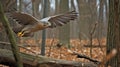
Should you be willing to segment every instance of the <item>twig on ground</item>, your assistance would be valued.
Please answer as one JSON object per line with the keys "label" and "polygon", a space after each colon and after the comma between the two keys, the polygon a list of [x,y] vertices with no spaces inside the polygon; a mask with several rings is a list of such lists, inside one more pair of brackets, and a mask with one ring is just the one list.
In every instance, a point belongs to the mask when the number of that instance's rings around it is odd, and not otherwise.
{"label": "twig on ground", "polygon": [[87,56],[83,54],[80,54],[76,52],[73,52],[72,55],[77,55],[77,58],[83,58],[95,63],[96,64],[100,64],[100,61],[97,60]]}

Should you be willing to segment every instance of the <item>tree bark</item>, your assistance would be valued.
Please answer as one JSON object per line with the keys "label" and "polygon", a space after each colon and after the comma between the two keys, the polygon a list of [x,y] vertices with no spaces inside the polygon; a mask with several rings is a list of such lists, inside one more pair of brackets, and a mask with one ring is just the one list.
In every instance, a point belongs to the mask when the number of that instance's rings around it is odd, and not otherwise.
{"label": "tree bark", "polygon": [[[109,17],[108,26],[107,41],[107,55],[113,48],[117,49],[118,53],[120,50],[120,1],[118,0],[109,0]],[[120,67],[120,61],[119,56],[120,58],[120,53],[119,53],[107,63],[107,66],[116,67]]]}

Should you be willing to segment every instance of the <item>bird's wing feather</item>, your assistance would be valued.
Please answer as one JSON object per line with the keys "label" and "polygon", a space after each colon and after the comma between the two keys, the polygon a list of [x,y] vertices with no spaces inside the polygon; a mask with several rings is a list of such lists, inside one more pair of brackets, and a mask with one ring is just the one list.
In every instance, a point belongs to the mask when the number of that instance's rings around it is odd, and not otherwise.
{"label": "bird's wing feather", "polygon": [[61,26],[68,23],[69,22],[71,21],[69,20],[73,20],[77,18],[77,15],[78,13],[74,11],[72,11],[64,14],[53,16],[52,17],[48,19],[48,23],[49,22],[52,24],[48,27],[51,28],[58,26]]}
{"label": "bird's wing feather", "polygon": [[16,34],[21,31],[24,27],[24,25],[16,24],[16,26],[12,27],[12,29]]}
{"label": "bird's wing feather", "polygon": [[22,12],[14,12],[10,13],[10,16],[17,21],[18,21],[19,24],[24,25],[33,24],[37,22],[37,19],[30,15]]}

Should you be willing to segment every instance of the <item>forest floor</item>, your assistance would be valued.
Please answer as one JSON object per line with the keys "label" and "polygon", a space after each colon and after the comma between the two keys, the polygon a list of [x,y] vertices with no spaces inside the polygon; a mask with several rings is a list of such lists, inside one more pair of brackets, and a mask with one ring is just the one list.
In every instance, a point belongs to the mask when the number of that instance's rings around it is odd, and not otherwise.
{"label": "forest floor", "polygon": [[[59,59],[69,60],[73,61],[77,61],[88,62],[88,60],[82,58],[78,59],[75,55],[72,55],[72,52],[76,52],[80,54],[83,54],[87,56],[97,60],[99,61],[103,60],[106,54],[106,50],[105,47],[99,47],[101,46],[105,46],[106,44],[106,38],[103,38],[99,40],[97,39],[93,39],[92,44],[93,45],[99,46],[97,47],[92,47],[94,48],[86,47],[84,46],[86,45],[90,45],[89,43],[91,42],[88,40],[84,40],[74,39],[70,40],[71,49],[70,47],[69,49],[64,46],[60,46],[60,44],[57,39],[47,39],[46,42],[46,56],[49,57]],[[28,50],[27,50],[23,48],[20,49],[22,53],[23,52],[31,54],[40,54],[40,48],[41,47],[37,46],[41,44],[41,40],[36,41],[32,39],[28,39],[30,40],[21,40],[20,43],[23,44],[27,44],[25,45]],[[90,51],[92,48],[92,54]]]}
{"label": "forest floor", "polygon": [[[64,46],[59,46],[60,43],[59,42],[57,39],[47,39],[46,42],[46,53],[45,51],[46,55],[44,55],[51,58],[60,59],[61,59],[73,61],[85,62],[89,62],[89,61],[83,58],[77,58],[76,55],[72,55],[73,52],[77,52],[77,53],[86,55],[87,56],[97,60],[100,61],[104,59],[106,55],[106,48],[104,47],[99,47],[102,46],[106,46],[106,38],[103,38],[99,40],[97,39],[93,39],[92,41],[92,45],[99,46],[97,47],[91,47],[93,48],[89,47],[85,47],[85,45],[90,45],[90,41],[88,40],[84,40],[74,39],[70,40],[71,49],[70,47],[69,49]],[[22,45],[19,46],[23,46],[26,48],[20,47],[20,51],[26,53],[34,55],[36,55],[40,54],[41,50],[40,51],[41,40],[29,39],[22,39],[18,42]],[[4,66],[0,65],[0,67],[7,67],[9,66]],[[92,54],[90,51],[92,48]]]}

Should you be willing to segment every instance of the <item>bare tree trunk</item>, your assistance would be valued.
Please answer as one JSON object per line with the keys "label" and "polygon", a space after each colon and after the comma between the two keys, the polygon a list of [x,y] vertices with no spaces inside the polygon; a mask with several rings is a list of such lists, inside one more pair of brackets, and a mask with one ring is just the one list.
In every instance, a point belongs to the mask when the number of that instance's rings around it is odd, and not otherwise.
{"label": "bare tree trunk", "polygon": [[[46,39],[46,30],[43,30],[42,33],[42,38],[41,51],[41,55],[45,56],[43,55],[45,55],[45,51]],[[44,7],[43,5],[44,9],[43,10],[43,18],[47,17],[48,13],[48,8],[49,10],[48,6],[49,0],[43,0]]]}
{"label": "bare tree trunk", "polygon": [[22,4],[23,0],[19,0],[19,6],[18,10],[21,12],[22,11],[22,7],[23,5]]}
{"label": "bare tree trunk", "polygon": [[[60,43],[64,44],[65,45],[67,46],[65,47],[70,47],[70,24],[69,23],[59,28],[59,37]],[[68,12],[69,8],[68,4],[69,4],[68,0],[60,0],[60,2],[59,13],[63,13]]]}
{"label": "bare tree trunk", "polygon": [[108,26],[107,41],[107,55],[113,48],[117,49],[118,53],[116,56],[107,63],[107,66],[114,67],[120,67],[120,52],[119,54],[120,50],[120,0],[109,0],[109,19]]}
{"label": "bare tree trunk", "polygon": [[[90,6],[89,8],[90,4],[88,7],[86,0],[77,0],[79,7],[80,18],[79,19],[79,35],[81,38],[82,39],[88,39],[89,35],[88,37],[89,29],[88,31],[89,27],[88,23],[90,23],[90,19],[91,15],[90,10]],[[87,19],[87,20],[86,21],[86,19]]]}
{"label": "bare tree trunk", "polygon": [[35,18],[40,19],[39,7],[41,0],[32,0],[32,7],[33,11],[32,9],[33,13],[32,11],[34,17],[37,17]]}

